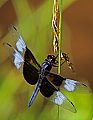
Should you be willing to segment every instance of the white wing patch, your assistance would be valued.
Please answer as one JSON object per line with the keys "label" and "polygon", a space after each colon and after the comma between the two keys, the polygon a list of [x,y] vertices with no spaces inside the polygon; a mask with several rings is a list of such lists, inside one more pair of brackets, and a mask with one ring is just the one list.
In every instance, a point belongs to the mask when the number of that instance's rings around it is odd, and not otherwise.
{"label": "white wing patch", "polygon": [[65,97],[61,92],[57,91],[55,91],[54,95],[55,93],[55,95],[53,99],[51,101],[56,104],[59,105],[60,105],[64,102],[65,98]]}
{"label": "white wing patch", "polygon": [[21,35],[20,35],[17,42],[16,41],[16,46],[18,50],[18,51],[22,52],[26,49],[26,45]]}
{"label": "white wing patch", "polygon": [[64,86],[63,87],[67,90],[71,92],[74,91],[78,83],[79,84],[81,83],[73,80],[67,79],[66,79],[64,83]]}
{"label": "white wing patch", "polygon": [[17,69],[18,69],[22,66],[21,65],[24,61],[24,60],[21,54],[15,49],[14,50],[13,57],[14,55],[13,61]]}

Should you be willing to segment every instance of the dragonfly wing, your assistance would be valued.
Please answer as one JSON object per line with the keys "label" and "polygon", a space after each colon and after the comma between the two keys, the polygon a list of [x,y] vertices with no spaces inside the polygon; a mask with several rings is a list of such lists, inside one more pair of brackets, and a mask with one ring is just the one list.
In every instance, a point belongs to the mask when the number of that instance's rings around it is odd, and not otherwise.
{"label": "dragonfly wing", "polygon": [[16,39],[16,43],[15,44],[18,51],[19,52],[24,56],[24,60],[28,62],[38,69],[40,68],[40,65],[35,58],[33,54],[28,48],[26,45],[26,44],[23,39],[23,38],[20,34],[15,26],[11,26],[11,28],[10,28],[14,36],[14,39]]}
{"label": "dragonfly wing", "polygon": [[[25,79],[29,84],[33,85],[37,83],[39,75],[38,74],[38,70],[36,69],[39,69],[40,65],[39,64],[36,60],[31,51],[27,48],[25,43],[21,36],[20,34],[16,43],[16,46],[19,52],[21,52],[21,55],[23,51],[24,53],[24,58],[23,71],[23,75]],[[17,62],[17,59],[18,55],[17,56],[14,62],[14,65],[16,60]],[[18,67],[18,65],[16,64],[17,69]],[[16,53],[18,54],[18,52]]]}
{"label": "dragonfly wing", "polygon": [[17,69],[21,69],[19,68],[24,67],[22,68],[23,70],[23,74],[25,79],[29,84],[33,85],[37,83],[39,75],[38,73],[38,69],[36,68],[31,64],[27,61],[25,60],[24,59],[21,53],[10,45],[11,44],[7,43],[5,44],[8,45],[11,49],[12,47],[13,53],[13,62]]}
{"label": "dragonfly wing", "polygon": [[22,68],[23,70],[23,75],[25,79],[29,84],[33,85],[37,83],[39,75],[38,72],[39,68],[40,70],[40,66],[39,64],[36,60],[33,54],[32,53],[27,47],[22,37],[15,27],[13,26],[11,26],[11,29],[10,29],[14,36],[14,38],[16,41],[17,42],[13,41],[15,42],[15,47],[14,47],[8,43],[4,43],[7,45],[11,48],[13,49],[10,49],[14,51],[12,52],[13,56],[13,62],[17,69],[21,69],[19,68],[24,67]]}
{"label": "dragonfly wing", "polygon": [[60,87],[61,88],[66,90],[70,92],[76,91],[79,92],[83,92],[81,93],[86,92],[90,92],[89,88],[84,84],[80,82],[74,80],[68,79],[65,78],[61,76],[54,73],[47,72],[47,76],[46,76],[49,81],[55,86],[58,88]]}
{"label": "dragonfly wing", "polygon": [[13,56],[13,61],[17,69],[21,69],[19,68],[23,65],[21,64],[24,63],[23,66],[23,75],[25,79],[29,84],[33,85],[37,83],[39,77],[38,70],[33,66],[29,63],[25,61],[24,60],[21,54],[15,49],[13,54],[14,58]]}
{"label": "dragonfly wing", "polygon": [[75,113],[77,112],[76,108],[72,102],[63,94],[59,91],[55,91],[52,96],[50,96],[49,100],[57,105],[64,107],[63,108]]}
{"label": "dragonfly wing", "polygon": [[46,97],[46,99],[47,99],[55,104],[63,107],[64,108],[73,112],[76,112],[76,109],[72,102],[63,94],[54,87],[51,83],[51,82],[48,81],[46,77],[42,80],[42,82],[40,87],[40,91],[42,95]]}

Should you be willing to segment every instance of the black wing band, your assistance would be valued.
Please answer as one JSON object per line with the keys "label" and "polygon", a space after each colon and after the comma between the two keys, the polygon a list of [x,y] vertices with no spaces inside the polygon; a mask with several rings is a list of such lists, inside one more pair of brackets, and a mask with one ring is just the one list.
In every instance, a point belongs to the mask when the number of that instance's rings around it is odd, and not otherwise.
{"label": "black wing band", "polygon": [[40,64],[37,62],[34,56],[30,50],[26,47],[25,55],[24,56],[24,60],[27,61],[35,67],[38,68],[40,68]]}
{"label": "black wing band", "polygon": [[40,89],[41,94],[46,97],[49,97],[56,91],[58,90],[50,83],[46,77],[44,77],[41,84]]}
{"label": "black wing band", "polygon": [[45,71],[45,72],[47,75],[46,76],[49,81],[56,86],[59,87],[61,86],[63,81],[67,79],[57,74],[49,72],[50,71]]}
{"label": "black wing band", "polygon": [[25,62],[24,61],[23,70],[23,74],[25,79],[29,84],[33,85],[37,83],[39,77],[38,70],[33,66],[32,65]]}

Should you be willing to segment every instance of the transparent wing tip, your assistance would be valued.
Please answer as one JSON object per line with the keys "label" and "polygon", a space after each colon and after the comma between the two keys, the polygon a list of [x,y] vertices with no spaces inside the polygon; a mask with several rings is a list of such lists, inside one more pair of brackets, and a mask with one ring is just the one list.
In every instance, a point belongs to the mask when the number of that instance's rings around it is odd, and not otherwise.
{"label": "transparent wing tip", "polygon": [[[70,101],[71,105],[72,103],[73,108],[72,112],[70,108],[70,110],[71,112],[76,113],[77,113],[77,110],[73,103]],[[69,109],[68,108],[68,110],[69,110]]]}
{"label": "transparent wing tip", "polygon": [[63,94],[59,91],[55,91],[53,95],[50,97],[50,101],[51,101],[57,105],[58,105],[62,107],[67,110],[72,111],[70,112],[76,113],[77,112],[76,108],[72,102]]}
{"label": "transparent wing tip", "polygon": [[74,80],[68,79],[67,78],[64,82],[63,87],[64,89],[70,92],[74,92],[75,91],[83,93],[86,92],[84,93],[88,92],[91,92],[90,88],[85,84]]}
{"label": "transparent wing tip", "polygon": [[6,45],[10,47],[11,47],[13,46],[8,43],[5,43],[4,41],[3,45],[5,46]]}

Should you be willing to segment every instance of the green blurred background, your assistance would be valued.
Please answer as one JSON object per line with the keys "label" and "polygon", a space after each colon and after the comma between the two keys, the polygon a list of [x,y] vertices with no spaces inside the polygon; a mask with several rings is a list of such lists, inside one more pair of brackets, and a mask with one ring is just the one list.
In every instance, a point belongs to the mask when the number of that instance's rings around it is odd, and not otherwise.
{"label": "green blurred background", "polygon": [[[53,32],[51,26],[52,14],[53,0],[0,0],[0,120],[58,120],[58,107],[48,102],[39,92],[39,94],[36,100],[33,104],[29,110],[27,107],[28,102],[33,90],[34,90],[34,86],[31,86],[25,82],[24,77],[23,79],[22,71],[17,71],[15,67],[12,62],[12,58],[11,51],[9,51],[3,46],[3,42],[8,42],[12,44],[15,43],[11,36],[12,33],[8,31],[8,27],[11,23],[16,26],[22,35],[26,43],[40,63],[41,64],[44,60],[48,54],[53,54],[53,48],[52,44],[53,38]],[[72,73],[66,65],[62,66],[61,74],[62,76],[81,81],[88,85],[92,91],[93,87],[93,31],[93,0],[62,0],[63,4],[63,33],[62,50],[68,53],[74,65],[75,69],[75,73]],[[72,113],[60,107],[59,116],[60,114],[60,120],[92,120],[93,112],[93,97],[92,93],[82,93],[65,93],[72,102],[73,102],[77,109],[77,113]],[[54,72],[57,72],[57,69],[53,69]]]}

